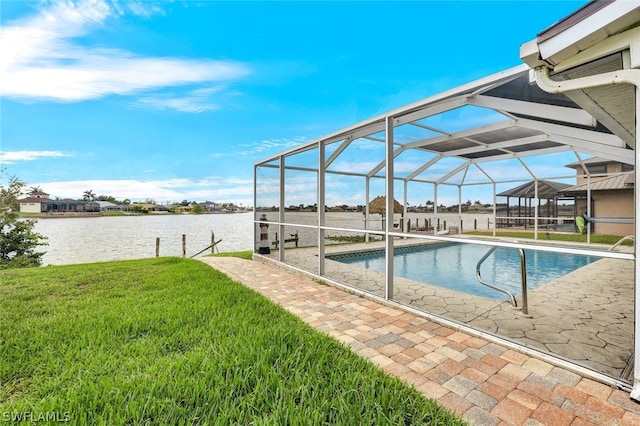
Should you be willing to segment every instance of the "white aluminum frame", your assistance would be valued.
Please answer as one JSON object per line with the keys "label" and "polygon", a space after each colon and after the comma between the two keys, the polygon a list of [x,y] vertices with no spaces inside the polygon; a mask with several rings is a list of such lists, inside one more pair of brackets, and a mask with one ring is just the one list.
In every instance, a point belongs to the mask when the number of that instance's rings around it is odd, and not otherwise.
{"label": "white aluminum frame", "polygon": [[[407,183],[413,181],[434,184],[434,217],[438,215],[438,185],[454,185],[460,188],[465,184],[446,182],[454,175],[474,165],[485,175],[493,187],[494,211],[494,236],[496,211],[496,184],[507,182],[496,179],[479,166],[485,162],[567,151],[573,151],[579,160],[581,152],[630,164],[640,164],[638,151],[627,149],[623,140],[614,135],[572,127],[575,123],[593,125],[593,121],[583,112],[554,109],[553,120],[565,121],[568,125],[543,122],[550,116],[540,105],[532,105],[531,115],[537,115],[538,120],[514,117],[509,113],[526,111],[526,102],[485,97],[482,92],[523,75],[530,70],[525,64],[389,112],[382,116],[375,117],[264,160],[254,165],[254,190],[257,191],[258,169],[262,167],[280,167],[279,221],[267,223],[277,226],[281,236],[287,226],[316,229],[318,238],[318,265],[316,277],[327,280],[324,267],[325,249],[324,237],[327,231],[354,232],[384,236],[386,266],[384,300],[393,304],[393,269],[394,237],[409,237],[419,239],[460,242],[460,239],[446,236],[411,234],[395,231],[393,227],[394,182],[404,181],[406,201]],[[465,105],[474,105],[493,109],[506,115],[508,121],[401,145],[394,139],[394,129],[398,126],[453,109]],[[366,199],[365,230],[326,226],[324,210],[326,189],[326,174],[365,177]],[[498,131],[516,126],[541,132],[538,136],[436,154],[433,158],[404,178],[394,176],[394,160],[404,150],[426,148],[435,143],[460,138],[473,139],[474,135],[491,130]],[[285,173],[286,169],[317,172],[317,193],[318,212],[316,226],[285,222]],[[631,396],[637,400],[640,396],[640,290],[638,286],[640,266],[637,261],[639,253],[637,243],[633,254],[578,248],[570,248],[499,241],[464,241],[465,243],[542,251],[589,255],[634,261],[635,317],[635,378]],[[366,174],[328,169],[353,141],[382,131],[385,135],[385,159]],[[434,181],[418,179],[418,175],[448,156],[458,156],[487,149],[506,149],[532,142],[548,141],[560,144],[555,147],[472,159],[462,158],[465,162]],[[548,72],[544,67],[536,70],[535,77],[541,88],[561,92],[565,83],[574,89],[581,84],[605,84],[631,83],[640,88],[640,71],[596,79],[588,77],[584,82],[569,81],[549,83]],[[367,230],[366,220],[369,216],[369,182],[370,178],[385,178],[386,220],[384,231]],[[286,166],[285,157],[318,148],[318,168]],[[628,386],[610,377],[591,372],[591,376],[601,381],[623,387]],[[326,145],[339,142],[338,148],[327,158]],[[521,161],[523,166],[536,182],[544,176],[537,176]],[[278,261],[286,264],[285,250],[279,250]],[[640,109],[640,89],[636,90],[636,111]],[[640,215],[640,203],[635,202],[635,219]],[[635,220],[635,236],[640,235],[640,223]],[[635,175],[636,201],[640,174]],[[536,224],[535,233],[537,238],[537,205],[535,211]],[[640,131],[640,125],[637,120],[636,136]],[[254,206],[257,207],[257,194],[254,194]],[[384,168],[384,177],[377,174]],[[456,323],[459,329],[465,327]]]}

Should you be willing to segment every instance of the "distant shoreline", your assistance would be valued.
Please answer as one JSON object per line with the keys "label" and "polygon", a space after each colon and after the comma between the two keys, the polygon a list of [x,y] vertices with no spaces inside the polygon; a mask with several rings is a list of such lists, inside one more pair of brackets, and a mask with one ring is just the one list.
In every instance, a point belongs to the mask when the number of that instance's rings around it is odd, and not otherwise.
{"label": "distant shoreline", "polygon": [[247,213],[251,211],[244,211],[240,212],[214,212],[192,213],[181,213],[159,212],[140,213],[132,212],[100,212],[96,213],[82,212],[47,213],[19,213],[19,217],[23,219],[53,219],[76,218],[90,218],[111,217],[134,216],[138,217],[159,216],[171,216],[194,215],[222,215]]}

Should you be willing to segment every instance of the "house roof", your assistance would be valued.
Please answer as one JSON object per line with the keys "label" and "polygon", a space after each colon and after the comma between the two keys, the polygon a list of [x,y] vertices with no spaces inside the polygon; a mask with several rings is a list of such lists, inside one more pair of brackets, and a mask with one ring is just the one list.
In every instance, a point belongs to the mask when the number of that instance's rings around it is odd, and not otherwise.
{"label": "house roof", "polygon": [[[593,157],[588,159],[582,160],[582,164],[588,165],[592,165],[603,164],[613,163],[614,161],[601,157]],[[581,167],[581,161],[577,161],[572,163],[565,165],[565,167],[576,169],[582,168]]]}
{"label": "house roof", "polygon": [[90,201],[76,200],[68,198],[58,200],[54,200],[46,198],[30,197],[18,200],[19,203],[37,203],[52,204],[56,203],[61,204],[59,203],[70,204],[90,204],[88,203],[96,204],[100,203],[96,201]]}
{"label": "house roof", "polygon": [[[634,190],[634,177],[633,173],[625,173],[612,176],[591,179],[590,182],[591,191],[625,190],[624,189]],[[584,184],[571,186],[563,190],[563,193],[586,193],[588,185],[586,182]]]}
{"label": "house roof", "polygon": [[[571,186],[571,185],[545,180],[538,180],[538,198],[546,199],[550,199],[560,195],[567,188]],[[532,181],[495,195],[500,196],[524,198],[535,198],[536,193],[535,191],[536,181]]]}
{"label": "house roof", "polygon": [[48,202],[56,202],[70,204],[84,204],[91,203],[98,204],[98,202],[96,201],[89,201],[79,200],[68,198],[64,198],[66,199],[56,200],[48,200]]}
{"label": "house roof", "polygon": [[566,17],[562,19],[540,32],[537,37],[538,42],[542,42],[551,38],[567,30],[588,18],[613,1],[614,0],[601,0],[597,1],[592,1],[586,4]]}
{"label": "house roof", "polygon": [[[590,48],[613,35],[617,34],[635,25],[640,19],[640,3],[633,1],[593,0],[538,34],[535,40],[529,42],[530,46],[523,45],[521,52],[526,55],[522,58],[534,68],[540,65],[548,65],[555,66],[580,52]],[[534,44],[538,46],[534,51],[530,50]]]}
{"label": "house roof", "polygon": [[22,199],[16,200],[20,203],[41,203],[50,201],[50,200],[45,198],[31,197],[27,197]]}

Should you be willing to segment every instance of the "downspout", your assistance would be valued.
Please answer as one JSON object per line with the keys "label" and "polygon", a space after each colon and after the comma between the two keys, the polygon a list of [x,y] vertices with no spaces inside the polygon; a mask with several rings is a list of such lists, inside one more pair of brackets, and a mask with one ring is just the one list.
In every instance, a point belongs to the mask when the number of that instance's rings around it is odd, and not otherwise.
{"label": "downspout", "polygon": [[636,244],[634,244],[634,310],[635,314],[634,337],[634,376],[630,398],[640,402],[640,287],[638,283],[640,276],[640,249],[637,243],[640,232],[640,201],[638,195],[638,189],[640,185],[640,174],[637,169],[640,164],[640,154],[637,143],[640,133],[640,121],[637,117],[640,110],[640,69],[627,69],[564,81],[552,81],[549,75],[549,68],[543,66],[535,69],[535,79],[538,86],[543,90],[550,93],[562,93],[567,91],[583,89],[600,86],[618,84],[633,84],[636,88],[636,103],[635,108],[636,114],[635,144],[634,148],[635,154],[634,208],[635,226],[634,232]]}

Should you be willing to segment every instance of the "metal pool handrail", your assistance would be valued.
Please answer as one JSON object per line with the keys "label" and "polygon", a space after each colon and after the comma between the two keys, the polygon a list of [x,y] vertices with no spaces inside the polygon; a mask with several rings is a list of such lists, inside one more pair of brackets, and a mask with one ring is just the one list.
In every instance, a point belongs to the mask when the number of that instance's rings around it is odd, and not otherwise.
{"label": "metal pool handrail", "polygon": [[[501,288],[493,284],[487,282],[482,279],[480,269],[483,262],[494,252],[497,247],[493,245],[478,262],[476,268],[476,276],[479,283],[506,294],[509,296],[512,305],[517,308],[518,306],[517,301],[513,293],[506,289]],[[526,261],[524,249],[519,249],[520,254],[521,266],[522,303],[522,311],[524,315],[528,315],[527,283],[526,272]]]}
{"label": "metal pool handrail", "polygon": [[633,235],[628,235],[621,238],[621,239],[608,249],[608,251],[611,251],[621,244],[623,242],[627,240],[635,241],[635,239]]}

